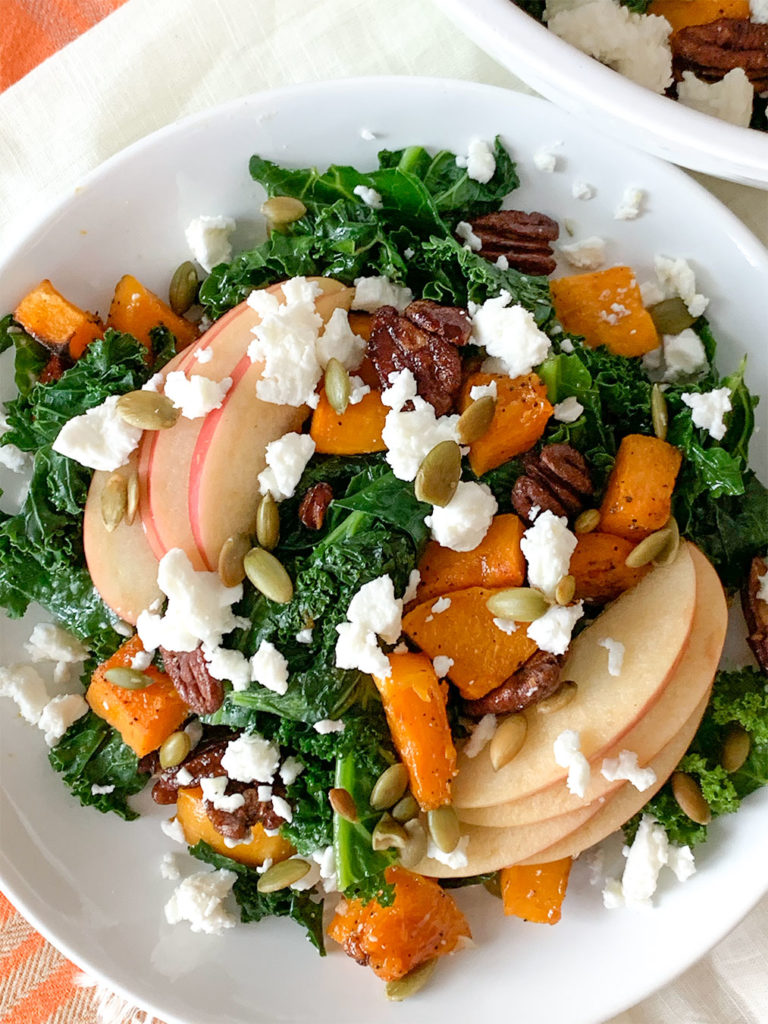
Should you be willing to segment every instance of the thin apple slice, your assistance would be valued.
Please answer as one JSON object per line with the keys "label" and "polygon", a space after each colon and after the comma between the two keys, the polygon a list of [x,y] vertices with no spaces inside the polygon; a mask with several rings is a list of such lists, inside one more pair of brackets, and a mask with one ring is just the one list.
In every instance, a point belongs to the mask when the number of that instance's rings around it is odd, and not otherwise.
{"label": "thin apple slice", "polygon": [[[636,752],[640,766],[648,764],[673,737],[709,692],[713,675],[720,656],[727,617],[725,599],[717,574],[698,549],[690,547],[696,574],[696,606],[688,645],[677,669],[671,676],[660,698],[628,733],[592,762],[591,779],[583,799],[571,794],[564,783],[560,782],[531,796],[491,807],[462,809],[458,814],[463,822],[490,827],[504,827],[541,821],[548,816],[556,816],[576,809],[585,803],[609,796],[621,783],[607,781],[600,772],[603,758],[616,758],[621,751],[626,749]],[[626,678],[623,672],[614,684],[619,688]]]}
{"label": "thin apple slice", "polygon": [[[108,606],[125,621],[135,625],[139,613],[162,595],[157,583],[158,562],[149,545],[138,516],[130,526],[123,521],[111,532],[107,531],[101,513],[101,498],[104,487],[112,472],[96,471],[93,476],[84,510],[83,540],[86,563],[95,587]],[[128,464],[115,472],[126,478],[136,469],[137,457],[135,452]]]}
{"label": "thin apple slice", "polygon": [[[567,728],[579,732],[582,751],[589,761],[598,758],[620,741],[658,701],[684,650],[692,624],[695,605],[696,579],[693,561],[687,545],[683,543],[673,564],[656,569],[611,605],[574,642],[563,669],[563,676],[578,683],[578,695],[566,707],[544,716],[532,709],[526,713],[529,731],[524,747],[511,763],[495,772],[487,748],[472,760],[460,755],[458,775],[454,782],[453,799],[456,808],[492,806],[529,796],[565,779],[567,771],[556,764],[552,752],[556,737]],[[616,677],[609,675],[607,653],[597,643],[607,637],[625,644],[622,674],[632,685],[618,688]]]}

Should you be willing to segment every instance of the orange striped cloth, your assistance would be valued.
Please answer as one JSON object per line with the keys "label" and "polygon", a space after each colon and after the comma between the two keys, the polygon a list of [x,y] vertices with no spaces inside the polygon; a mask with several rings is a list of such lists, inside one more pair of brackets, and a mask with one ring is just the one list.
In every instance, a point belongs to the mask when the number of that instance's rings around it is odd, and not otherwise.
{"label": "orange striped cloth", "polygon": [[0,92],[17,81],[44,60],[120,6],[126,0],[0,0],[2,11],[2,26],[0,30]]}

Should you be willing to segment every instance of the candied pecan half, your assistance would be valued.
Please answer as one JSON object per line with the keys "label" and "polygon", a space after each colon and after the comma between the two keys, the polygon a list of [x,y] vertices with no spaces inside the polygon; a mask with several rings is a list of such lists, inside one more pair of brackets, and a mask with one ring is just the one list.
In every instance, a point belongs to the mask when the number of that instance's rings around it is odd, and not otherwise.
{"label": "candied pecan half", "polygon": [[[248,836],[253,825],[259,823],[267,830],[274,830],[286,820],[275,809],[270,801],[261,801],[258,797],[258,783],[245,784],[230,780],[225,791],[226,795],[241,793],[244,799],[244,804],[234,812],[223,811],[215,808],[210,801],[205,801],[206,812],[214,827],[220,834],[231,839],[242,840]],[[272,787],[276,795],[282,795],[283,790],[278,791],[278,787]]]}
{"label": "candied pecan half", "polygon": [[465,702],[464,709],[470,717],[479,718],[487,714],[503,714],[521,711],[551,696],[560,687],[560,668],[563,658],[543,651],[537,651],[523,665],[518,671],[484,697]]}
{"label": "candied pecan half", "polygon": [[411,302],[404,311],[404,316],[419,327],[426,331],[437,335],[457,346],[463,346],[468,342],[472,329],[472,325],[467,311],[459,307],[444,306],[430,300],[421,299]]}
{"label": "candied pecan half", "polygon": [[572,517],[583,509],[586,498],[593,494],[593,486],[590,474],[583,456],[569,444],[552,444],[543,447],[539,453],[527,453],[523,458],[525,473],[517,479],[512,491],[512,505],[521,518],[530,523],[530,512],[536,505],[542,511],[549,510],[558,516]]}
{"label": "candied pecan half", "polygon": [[311,486],[305,493],[300,504],[298,515],[303,525],[309,529],[318,530],[322,528],[327,510],[333,498],[333,492],[331,487],[326,481]]}
{"label": "candied pecan half", "polygon": [[670,38],[675,76],[679,80],[686,69],[692,71],[700,78],[706,81],[719,81],[730,71],[736,68],[742,68],[757,91],[768,90],[768,24],[757,23],[745,18],[721,18],[709,23],[685,27],[678,30]]}
{"label": "candied pecan half", "polygon": [[757,596],[760,588],[760,578],[768,572],[768,563],[765,558],[755,557],[752,561],[748,577],[742,589],[741,596],[743,610],[748,630],[748,642],[762,671],[768,676],[768,603]]}
{"label": "candied pecan half", "polygon": [[198,714],[213,714],[221,705],[224,698],[224,685],[210,674],[201,646],[190,652],[173,652],[161,647],[165,671],[170,677],[179,695],[191,709]]}
{"label": "candied pecan half", "polygon": [[438,334],[422,329],[406,316],[400,316],[393,306],[382,306],[373,315],[368,351],[382,388],[388,387],[390,374],[406,369],[411,370],[416,381],[419,395],[433,406],[438,416],[446,413],[453,407],[461,385],[461,360],[456,345]]}
{"label": "candied pecan half", "polygon": [[547,275],[554,271],[556,264],[551,243],[559,237],[559,227],[556,221],[544,214],[537,212],[528,213],[514,210],[504,210],[479,216],[471,222],[472,231],[480,240],[482,244],[479,255],[494,263],[503,255],[510,266],[526,274]]}
{"label": "candied pecan half", "polygon": [[[191,786],[198,785],[202,777],[213,777],[226,774],[220,762],[230,741],[238,734],[222,727],[216,727],[210,731],[180,765],[161,770],[152,788],[152,799],[159,804],[170,804],[176,802],[179,785],[178,775],[182,768],[192,777],[185,784]],[[160,770],[159,759],[154,770]]]}

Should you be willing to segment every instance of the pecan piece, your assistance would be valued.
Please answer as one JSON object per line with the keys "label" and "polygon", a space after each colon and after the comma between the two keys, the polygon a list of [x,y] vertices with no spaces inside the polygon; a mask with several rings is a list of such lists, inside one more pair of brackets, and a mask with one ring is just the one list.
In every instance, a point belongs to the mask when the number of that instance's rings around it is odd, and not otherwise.
{"label": "pecan piece", "polygon": [[186,704],[197,714],[210,714],[218,710],[224,700],[224,690],[222,682],[214,678],[210,673],[201,646],[190,652],[173,652],[161,647],[165,671],[170,677],[177,691]]}
{"label": "pecan piece", "polygon": [[[179,784],[177,776],[183,767],[191,777],[185,784],[191,786],[199,785],[200,778],[224,775],[225,771],[221,765],[221,760],[231,739],[235,738],[237,733],[218,727],[211,730],[181,764],[161,771],[152,787],[152,797],[155,802],[161,804],[176,803]],[[161,768],[157,760],[157,769]]]}
{"label": "pecan piece", "polygon": [[311,486],[305,493],[300,504],[298,515],[303,525],[309,529],[318,530],[322,528],[326,512],[333,498],[333,492],[331,487],[326,481]]}
{"label": "pecan piece", "polygon": [[[258,797],[258,783],[245,784],[229,780],[225,791],[225,795],[242,794],[245,803],[233,813],[217,809],[209,801],[205,801],[206,812],[214,827],[219,833],[227,838],[241,840],[248,836],[253,825],[259,823],[267,830],[274,830],[286,820],[275,809],[270,801],[261,801]],[[277,787],[273,790],[277,794]]]}
{"label": "pecan piece", "polygon": [[536,651],[514,674],[484,697],[465,702],[464,709],[470,717],[480,718],[487,714],[503,714],[521,711],[551,696],[560,687],[560,668],[563,658],[543,651]]}
{"label": "pecan piece", "polygon": [[428,332],[436,334],[455,345],[462,346],[468,342],[472,327],[467,311],[459,307],[444,306],[430,300],[421,299],[411,302],[404,311],[404,316],[417,326]]}
{"label": "pecan piece", "polygon": [[549,510],[558,516],[572,517],[583,509],[585,501],[593,492],[592,480],[584,458],[578,451],[568,444],[553,444],[543,447],[539,453],[527,453],[523,458],[525,473],[517,479],[512,491],[512,505],[520,517],[530,524],[531,509],[537,506],[542,511]]}
{"label": "pecan piece", "polygon": [[768,572],[768,563],[765,558],[755,557],[752,561],[748,577],[742,589],[741,596],[743,610],[748,630],[748,643],[759,665],[764,673],[768,676],[768,602],[759,598],[757,593],[760,589],[760,578]]}
{"label": "pecan piece", "polygon": [[758,93],[768,89],[768,24],[757,23],[745,18],[721,18],[709,23],[685,27],[678,30],[670,38],[675,76],[679,80],[686,69],[692,71],[701,79],[711,82],[721,80],[729,71],[741,67]]}
{"label": "pecan piece", "polygon": [[559,237],[559,226],[553,219],[539,212],[526,213],[522,211],[504,210],[479,216],[471,222],[472,231],[483,244],[478,254],[494,264],[501,255],[506,258],[508,265],[526,274],[547,275],[554,271],[556,264],[551,243]]}
{"label": "pecan piece", "polygon": [[393,306],[382,306],[374,313],[371,324],[371,332],[368,351],[382,388],[388,388],[390,374],[406,369],[412,370],[419,395],[433,406],[438,416],[446,414],[455,403],[461,384],[461,360],[456,345],[439,334],[424,330],[406,316],[400,316]]}

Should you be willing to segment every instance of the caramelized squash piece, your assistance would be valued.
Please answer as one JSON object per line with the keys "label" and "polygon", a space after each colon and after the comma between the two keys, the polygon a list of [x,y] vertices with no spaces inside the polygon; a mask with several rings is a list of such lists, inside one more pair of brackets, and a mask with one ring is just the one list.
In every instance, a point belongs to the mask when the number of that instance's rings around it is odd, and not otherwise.
{"label": "caramelized squash piece", "polygon": [[381,436],[388,409],[382,402],[378,391],[373,390],[364,395],[361,401],[354,405],[348,405],[344,413],[340,415],[331,407],[323,388],[317,408],[313,412],[310,428],[310,435],[315,442],[317,452],[326,454],[353,455],[384,450],[386,446]]}
{"label": "caramelized squash piece", "polygon": [[561,918],[561,907],[566,891],[572,863],[571,857],[538,865],[504,867],[500,872],[500,884],[505,915],[518,917],[530,922],[556,924]]}
{"label": "caramelized squash piece", "polygon": [[601,515],[600,526],[602,532],[615,534],[637,542],[666,524],[671,514],[671,499],[682,460],[681,452],[669,443],[652,436],[632,434],[624,437],[621,441],[614,465],[608,480],[600,511]]}
{"label": "caramelized squash piece", "polygon": [[612,600],[638,583],[651,569],[651,564],[637,568],[631,568],[625,565],[625,560],[636,544],[623,537],[597,531],[579,535],[569,566],[569,572],[576,580],[575,599],[604,603]]}
{"label": "caramelized squash piece", "polygon": [[49,280],[45,279],[21,300],[14,312],[14,318],[23,327],[25,331],[43,345],[61,356],[76,360],[80,357],[89,343],[103,335],[104,327],[100,319],[95,314],[82,310],[62,296]]}
{"label": "caramelized squash piece", "polygon": [[653,0],[647,9],[648,14],[663,17],[668,21],[674,32],[686,27],[711,23],[721,18],[742,19],[750,20],[750,7],[749,0]]}
{"label": "caramelized squash piece", "polygon": [[148,289],[131,274],[123,276],[117,283],[110,308],[107,325],[119,331],[131,334],[151,352],[152,348],[150,329],[163,325],[175,335],[178,350],[185,348],[198,337],[198,329],[194,324],[173,312],[169,305]]}

